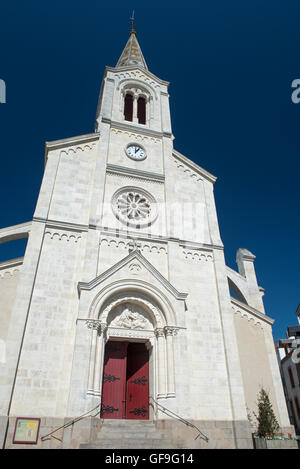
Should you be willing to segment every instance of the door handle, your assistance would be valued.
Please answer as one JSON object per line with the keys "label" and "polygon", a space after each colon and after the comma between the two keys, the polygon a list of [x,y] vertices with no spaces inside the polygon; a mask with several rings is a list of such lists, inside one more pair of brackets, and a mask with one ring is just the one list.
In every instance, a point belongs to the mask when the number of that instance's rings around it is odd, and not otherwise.
{"label": "door handle", "polygon": [[132,394],[130,393],[129,399],[131,402],[132,398]]}

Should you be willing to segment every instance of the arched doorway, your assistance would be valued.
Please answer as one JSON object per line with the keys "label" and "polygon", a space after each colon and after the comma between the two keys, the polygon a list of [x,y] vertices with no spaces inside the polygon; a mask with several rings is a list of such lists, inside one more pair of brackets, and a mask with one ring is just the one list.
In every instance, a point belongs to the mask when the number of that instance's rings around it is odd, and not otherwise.
{"label": "arched doorway", "polygon": [[[125,363],[133,363],[125,350],[120,348],[120,363],[122,355],[123,365],[117,363],[114,371],[123,369],[122,376],[113,373],[113,369],[106,368],[108,359],[106,355],[108,345],[117,342],[131,344],[144,344],[143,346],[148,351],[149,373],[148,383],[150,397],[155,399],[175,397],[175,382],[173,340],[179,328],[173,322],[173,312],[169,310],[165,313],[167,307],[161,305],[151,296],[138,291],[128,290],[124,292],[119,291],[102,299],[101,304],[94,302],[94,310],[99,318],[87,320],[87,325],[92,331],[90,350],[88,385],[87,394],[101,397],[101,404],[103,389],[111,383],[106,380],[113,380],[117,384],[122,381],[123,388],[118,390],[124,402],[127,395],[126,383],[130,372],[125,367]],[[149,418],[143,409],[144,404],[136,405],[126,413],[129,408],[129,401],[120,406],[120,399],[117,406],[103,400],[102,412],[103,418],[128,418],[128,412],[132,412],[136,409],[135,413],[130,413],[129,418]],[[113,407],[119,411],[113,411],[110,407]],[[128,394],[128,400],[130,397],[131,390]],[[150,410],[150,419],[153,417]],[[127,345],[131,351],[132,346]],[[106,406],[106,413],[103,406]],[[134,405],[137,400],[133,400]],[[117,378],[109,377],[111,375]]]}
{"label": "arched doorway", "polygon": [[104,351],[102,386],[101,417],[106,418],[133,419],[149,419],[149,342],[146,338],[148,333],[153,334],[153,319],[145,305],[139,304],[132,297],[131,301],[125,301],[117,302],[110,310],[107,317],[107,324],[109,333]]}
{"label": "arched doorway", "polygon": [[124,419],[141,419],[145,420],[149,419],[149,353],[144,342],[115,341],[110,340],[106,343],[104,357],[102,387],[101,418]]}

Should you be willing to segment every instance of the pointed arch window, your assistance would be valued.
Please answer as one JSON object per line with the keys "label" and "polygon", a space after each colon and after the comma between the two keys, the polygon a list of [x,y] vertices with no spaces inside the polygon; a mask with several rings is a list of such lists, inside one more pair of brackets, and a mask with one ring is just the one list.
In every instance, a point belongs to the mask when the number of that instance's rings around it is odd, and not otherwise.
{"label": "pointed arch window", "polygon": [[124,116],[125,120],[130,121],[134,120],[133,119],[133,98],[132,94],[128,93],[125,95],[124,106]]}
{"label": "pointed arch window", "polygon": [[138,123],[141,124],[146,124],[146,100],[145,98],[140,96],[138,99],[137,104],[137,111]]}

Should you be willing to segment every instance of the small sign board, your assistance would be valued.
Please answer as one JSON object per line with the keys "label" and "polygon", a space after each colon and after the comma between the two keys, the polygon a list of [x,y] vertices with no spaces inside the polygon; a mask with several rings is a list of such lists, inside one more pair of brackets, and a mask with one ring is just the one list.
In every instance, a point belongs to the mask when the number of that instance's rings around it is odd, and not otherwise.
{"label": "small sign board", "polygon": [[13,439],[13,444],[35,444],[37,443],[40,425],[40,418],[29,418],[17,417],[16,421],[14,434]]}

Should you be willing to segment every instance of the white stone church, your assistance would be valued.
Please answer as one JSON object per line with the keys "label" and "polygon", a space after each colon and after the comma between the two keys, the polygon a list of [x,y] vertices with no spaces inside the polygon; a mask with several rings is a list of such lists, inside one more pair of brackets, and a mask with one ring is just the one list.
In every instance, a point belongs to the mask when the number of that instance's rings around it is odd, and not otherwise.
{"label": "white stone church", "polygon": [[[214,198],[214,176],[174,149],[169,103],[168,83],[149,71],[133,29],[116,67],[105,67],[93,133],[46,143],[44,176],[32,221],[0,230],[0,243],[28,236],[25,257],[0,264],[0,437],[3,448],[141,448],[252,448],[251,428],[246,414],[256,409],[257,396],[261,385],[268,391],[282,431],[291,431],[272,335],[273,320],[264,313],[263,288],[258,286],[254,265],[255,256],[245,249],[237,250],[237,272],[226,266]],[[39,419],[38,434],[31,433],[25,419]],[[25,418],[24,436],[18,439],[16,421]]]}

